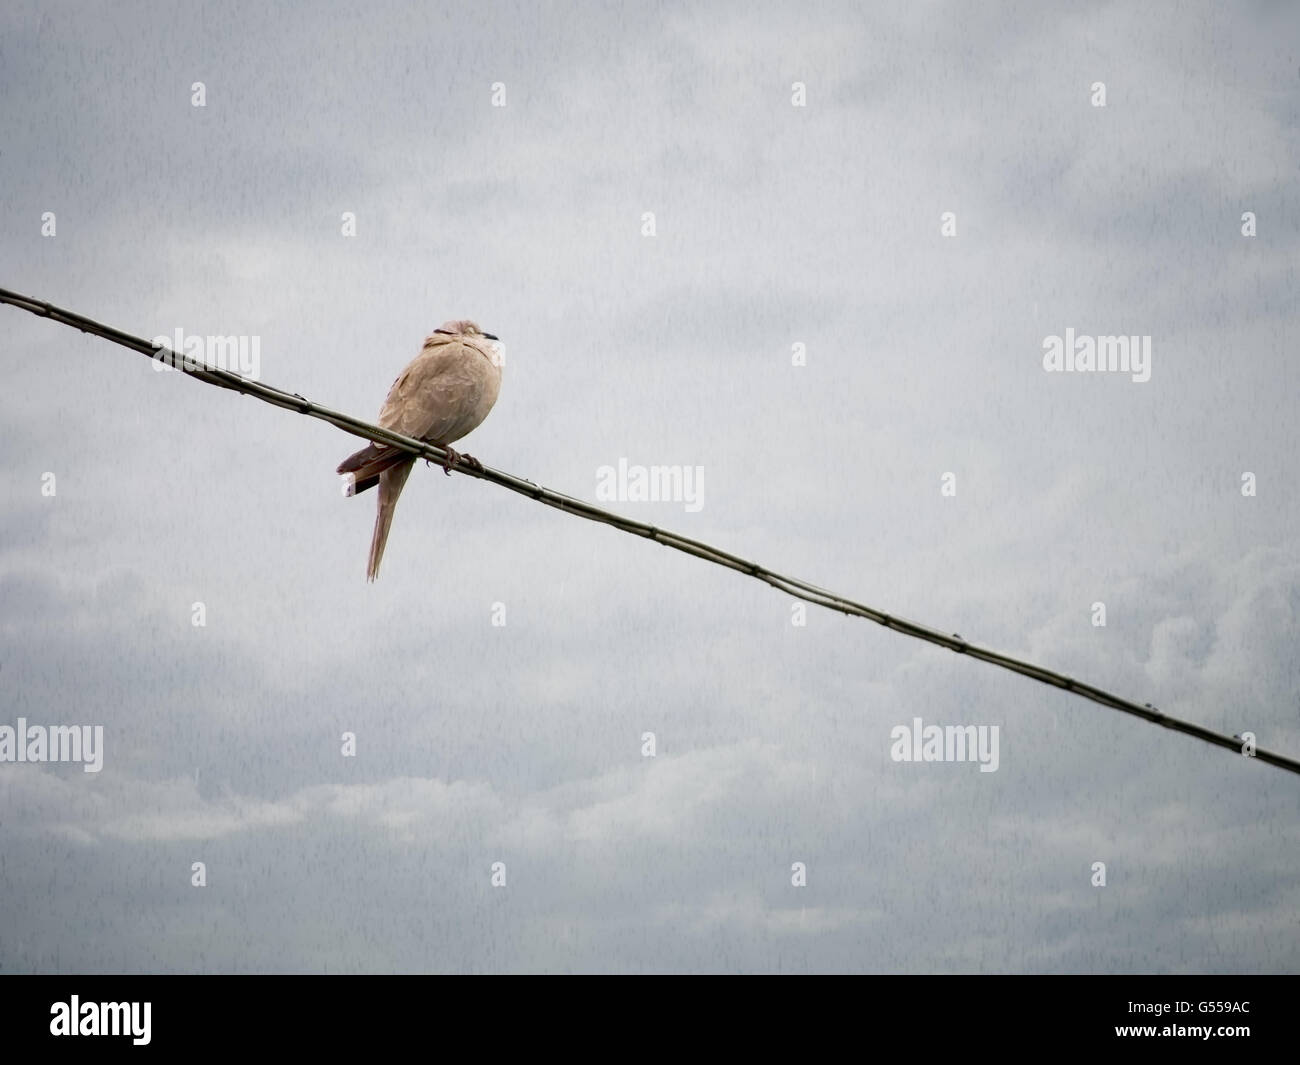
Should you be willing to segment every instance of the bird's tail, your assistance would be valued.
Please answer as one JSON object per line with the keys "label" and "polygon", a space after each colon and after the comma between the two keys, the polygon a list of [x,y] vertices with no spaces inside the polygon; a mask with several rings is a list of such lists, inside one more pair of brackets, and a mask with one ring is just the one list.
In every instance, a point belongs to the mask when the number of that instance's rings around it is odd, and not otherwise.
{"label": "bird's tail", "polygon": [[379,483],[378,507],[368,562],[367,577],[370,582],[377,578],[397,500],[414,465],[414,458],[408,454],[396,465],[392,465],[374,477]]}
{"label": "bird's tail", "polygon": [[379,483],[380,475],[386,470],[413,459],[410,454],[399,449],[372,443],[348,457],[335,470],[346,477],[345,495],[352,496],[363,492]]}

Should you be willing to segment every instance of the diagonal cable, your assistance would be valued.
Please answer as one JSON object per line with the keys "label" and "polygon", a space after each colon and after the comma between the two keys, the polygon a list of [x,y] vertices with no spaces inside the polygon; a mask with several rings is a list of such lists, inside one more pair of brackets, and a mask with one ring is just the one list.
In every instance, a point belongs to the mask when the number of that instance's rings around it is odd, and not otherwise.
{"label": "diagonal cable", "polygon": [[[864,605],[793,577],[783,575],[705,543],[606,511],[582,500],[569,497],[513,475],[486,467],[480,472],[459,464],[455,470],[464,475],[486,480],[567,513],[604,524],[750,576],[795,597],[849,615],[865,618],[892,630],[989,663],[1100,704],[1238,753],[1246,749],[1243,740],[1164,713],[1150,705],[1137,703],[1052,670],[970,643],[966,640]],[[2,288],[0,301],[163,361],[208,384],[249,395],[273,405],[328,422],[347,433],[369,441],[380,442],[440,463],[447,457],[444,449],[391,431],[315,403],[298,394],[286,392],[223,369],[197,365],[170,350],[85,317]],[[1255,748],[1253,758],[1300,775],[1300,760],[1261,748]]]}

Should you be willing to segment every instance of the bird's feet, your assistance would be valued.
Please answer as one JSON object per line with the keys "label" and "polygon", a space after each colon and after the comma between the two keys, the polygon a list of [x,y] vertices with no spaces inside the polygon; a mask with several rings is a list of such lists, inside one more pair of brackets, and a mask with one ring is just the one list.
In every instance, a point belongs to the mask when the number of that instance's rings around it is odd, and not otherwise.
{"label": "bird's feet", "polygon": [[451,471],[458,465],[463,464],[481,473],[484,468],[481,462],[471,455],[459,453],[449,446],[443,445],[446,455],[446,459],[443,464],[445,475],[450,476]]}

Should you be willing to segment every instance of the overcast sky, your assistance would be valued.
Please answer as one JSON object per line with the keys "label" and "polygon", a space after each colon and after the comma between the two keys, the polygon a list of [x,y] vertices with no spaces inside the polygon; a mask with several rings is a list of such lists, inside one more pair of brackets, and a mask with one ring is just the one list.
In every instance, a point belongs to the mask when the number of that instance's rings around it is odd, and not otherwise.
{"label": "overcast sky", "polygon": [[[1300,509],[1297,499],[1300,16],[1286,4],[899,4],[429,5],[5,4],[0,13],[0,284],[137,334],[257,337],[261,380],[369,419],[432,328],[468,316],[507,343],[500,401],[462,447],[491,465],[594,502],[602,465],[702,467],[702,506],[628,499],[607,505],[868,603],[1300,756]],[[813,606],[800,626],[789,597],[757,582],[473,480],[418,466],[400,501],[378,583],[364,581],[375,493],[344,500],[333,468],[360,444],[330,426],[156,369],[143,357],[7,306],[0,313],[0,723],[102,725],[104,766],[0,763],[0,972],[528,971],[1293,972],[1300,968],[1300,778],[973,661]],[[998,728],[999,766],[892,759],[891,729],[913,723]],[[1150,375],[1046,371],[1044,342],[1065,334],[1150,336]]]}

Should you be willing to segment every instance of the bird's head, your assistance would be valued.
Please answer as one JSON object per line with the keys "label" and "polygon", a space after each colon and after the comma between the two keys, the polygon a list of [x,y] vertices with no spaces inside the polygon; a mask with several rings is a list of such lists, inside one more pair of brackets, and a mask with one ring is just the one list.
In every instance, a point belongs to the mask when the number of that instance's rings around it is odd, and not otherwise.
{"label": "bird's head", "polygon": [[453,320],[443,323],[434,333],[459,338],[467,341],[484,352],[499,368],[504,362],[504,345],[497,336],[485,332],[472,320]]}
{"label": "bird's head", "polygon": [[485,333],[476,323],[470,320],[454,320],[443,323],[435,332],[454,336],[481,337],[491,340],[497,340],[498,338],[490,334]]}

